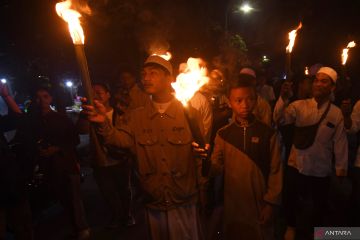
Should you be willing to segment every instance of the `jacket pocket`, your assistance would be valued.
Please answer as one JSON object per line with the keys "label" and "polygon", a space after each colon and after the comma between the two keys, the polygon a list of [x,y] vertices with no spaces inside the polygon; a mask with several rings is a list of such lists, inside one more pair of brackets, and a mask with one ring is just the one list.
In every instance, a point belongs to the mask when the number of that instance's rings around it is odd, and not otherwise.
{"label": "jacket pocket", "polygon": [[173,130],[168,136],[168,142],[174,145],[186,145],[192,142],[192,137],[190,133],[184,130],[179,130],[181,131],[175,130]]}
{"label": "jacket pocket", "polygon": [[153,134],[149,133],[147,133],[139,135],[137,141],[140,145],[145,146],[151,146],[157,143],[158,142],[158,138]]}
{"label": "jacket pocket", "polygon": [[170,170],[172,173],[173,177],[178,178],[180,178],[187,173],[189,165],[189,160],[192,156],[190,155],[192,154],[190,145],[192,140],[192,137],[190,133],[185,131],[174,131],[169,134],[167,139],[170,144],[173,154],[171,157],[172,159]]}

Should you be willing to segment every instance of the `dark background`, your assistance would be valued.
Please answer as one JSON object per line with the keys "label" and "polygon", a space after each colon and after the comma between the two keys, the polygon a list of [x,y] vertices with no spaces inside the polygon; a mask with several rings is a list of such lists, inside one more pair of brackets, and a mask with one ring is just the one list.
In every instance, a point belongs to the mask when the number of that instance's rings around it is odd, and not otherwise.
{"label": "dark background", "polygon": [[[222,0],[93,0],[87,2],[93,11],[92,16],[85,16],[82,20],[86,38],[86,50],[92,81],[108,81],[113,78],[118,68],[127,65],[138,68],[152,49],[161,46],[170,49],[174,56],[174,64],[184,61],[191,56],[200,56],[209,61],[220,52],[219,42],[224,33],[225,17],[227,11],[229,32],[240,34],[247,46],[247,55],[253,64],[264,55],[268,56],[273,72],[280,75],[283,70],[285,58],[285,47],[288,43],[287,33],[295,28],[301,20],[304,26],[299,32],[293,52],[293,70],[303,71],[304,66],[310,66],[315,63],[322,63],[340,70],[340,52],[350,40],[359,41],[360,1],[354,0],[331,1],[319,0],[259,0],[249,1],[257,10],[247,15],[235,11],[242,1]],[[34,77],[39,75],[46,76],[56,83],[60,82],[67,78],[78,78],[78,72],[72,44],[66,25],[56,14],[55,5],[57,1],[43,0],[0,0],[0,11],[1,32],[0,39],[0,77],[7,77],[18,91],[26,91],[33,82]],[[348,72],[356,86],[360,80],[354,78],[358,76],[359,46],[351,50],[347,66]]]}

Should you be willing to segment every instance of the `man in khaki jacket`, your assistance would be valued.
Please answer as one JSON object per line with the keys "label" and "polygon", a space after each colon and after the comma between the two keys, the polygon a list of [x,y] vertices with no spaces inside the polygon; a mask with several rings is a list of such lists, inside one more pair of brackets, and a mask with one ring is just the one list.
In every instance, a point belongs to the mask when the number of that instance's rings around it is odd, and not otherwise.
{"label": "man in khaki jacket", "polygon": [[112,126],[106,118],[103,106],[95,101],[96,112],[94,106],[84,105],[89,121],[94,122],[98,133],[106,145],[131,148],[137,156],[137,167],[142,187],[145,193],[147,223],[148,223],[150,238],[156,240],[201,239],[201,235],[197,208],[198,194],[198,174],[199,164],[193,156],[191,144],[193,139],[184,112],[182,104],[173,97],[171,86],[172,76],[172,66],[169,62],[158,56],[150,56],[146,61],[143,68],[142,77],[144,89],[151,96],[151,100],[144,106],[133,110],[129,115],[127,124],[118,129]]}

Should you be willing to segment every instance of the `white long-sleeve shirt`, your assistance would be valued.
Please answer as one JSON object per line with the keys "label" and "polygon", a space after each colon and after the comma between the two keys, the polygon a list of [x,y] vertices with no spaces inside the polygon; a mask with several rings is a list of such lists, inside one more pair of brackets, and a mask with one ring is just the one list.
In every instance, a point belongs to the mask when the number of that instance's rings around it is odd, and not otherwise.
{"label": "white long-sleeve shirt", "polygon": [[[292,146],[288,162],[288,165],[297,168],[300,173],[308,176],[323,177],[331,175],[332,171],[332,159],[335,158],[335,168],[337,176],[344,176],[347,174],[348,162],[348,144],[346,136],[346,132],[344,126],[343,116],[340,109],[334,105],[332,103],[326,116],[321,123],[318,129],[313,145],[306,149],[302,150],[296,148]],[[314,98],[296,101],[288,105],[288,102],[284,102],[282,98],[280,97],[277,102],[274,111],[274,121],[279,124],[282,125],[293,123],[299,127],[313,125],[317,123],[325,111],[329,102],[325,103],[319,108],[317,103]]]}
{"label": "white long-sleeve shirt", "polygon": [[212,127],[213,120],[212,109],[210,104],[204,95],[199,92],[196,92],[192,98],[191,97],[190,102],[192,106],[193,107],[199,111],[201,117],[203,122],[202,122],[204,129],[204,137],[206,142],[208,142],[209,141]]}
{"label": "white long-sleeve shirt", "polygon": [[[353,108],[353,110],[351,115],[352,125],[349,131],[351,133],[358,133],[356,132],[360,131],[360,100],[358,101],[357,101]],[[356,167],[360,167],[360,146],[359,144],[357,151],[356,159],[354,163],[355,168]]]}

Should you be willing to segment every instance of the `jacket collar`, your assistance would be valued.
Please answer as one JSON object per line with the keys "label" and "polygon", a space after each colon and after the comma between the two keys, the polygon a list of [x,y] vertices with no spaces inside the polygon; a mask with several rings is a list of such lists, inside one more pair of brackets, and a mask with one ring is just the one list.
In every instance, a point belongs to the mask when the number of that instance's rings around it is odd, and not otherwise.
{"label": "jacket collar", "polygon": [[[172,118],[174,118],[176,117],[176,113],[179,107],[179,103],[180,104],[182,108],[182,104],[174,97],[171,101],[171,103],[163,114],[164,115],[166,115]],[[154,107],[153,101],[148,101],[145,106],[146,106],[146,109],[148,109],[148,117],[151,119],[153,119],[158,113],[160,116],[161,112],[160,114],[155,106]]]}
{"label": "jacket collar", "polygon": [[241,122],[241,123],[236,120],[236,118],[234,118],[234,124],[239,127],[248,127],[252,126],[255,122],[256,120],[255,116],[251,114],[251,116],[250,116],[248,121]]}

